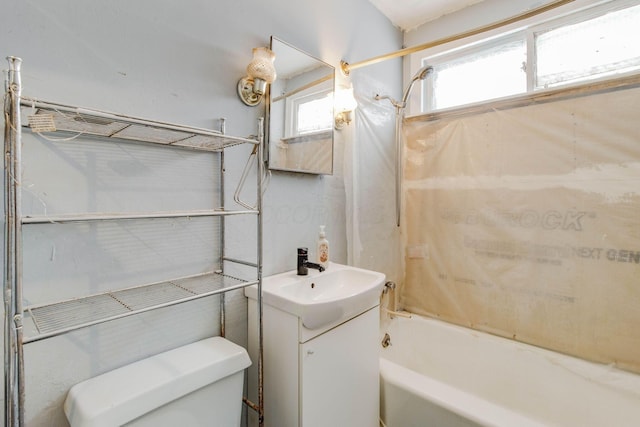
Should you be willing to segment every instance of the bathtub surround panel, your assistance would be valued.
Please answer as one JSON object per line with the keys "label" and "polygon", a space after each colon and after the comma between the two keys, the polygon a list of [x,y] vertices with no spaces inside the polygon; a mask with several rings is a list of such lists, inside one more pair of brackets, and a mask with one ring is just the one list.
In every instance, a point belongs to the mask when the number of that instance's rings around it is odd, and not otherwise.
{"label": "bathtub surround panel", "polygon": [[401,303],[408,310],[485,331],[640,373],[640,319],[638,278],[640,274],[640,147],[638,136],[640,88],[635,87],[533,105],[429,121],[411,120],[405,124],[406,149],[405,166],[405,240],[406,280]]}

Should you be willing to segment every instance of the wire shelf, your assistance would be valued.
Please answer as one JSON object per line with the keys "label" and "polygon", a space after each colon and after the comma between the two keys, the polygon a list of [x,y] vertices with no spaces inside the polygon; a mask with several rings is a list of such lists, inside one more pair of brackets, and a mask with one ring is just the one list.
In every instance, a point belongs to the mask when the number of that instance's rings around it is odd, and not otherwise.
{"label": "wire shelf", "polygon": [[257,283],[257,281],[246,281],[230,276],[215,272],[114,291],[43,305],[26,307],[24,311],[26,321],[31,321],[36,331],[33,336],[25,336],[23,342],[27,343],[41,340],[82,328],[144,312],[246,287]]}
{"label": "wire shelf", "polygon": [[208,210],[178,211],[154,212],[106,213],[97,212],[93,213],[71,214],[50,214],[30,215],[21,218],[21,224],[47,224],[77,222],[93,221],[151,219],[166,218],[189,218],[246,215],[255,215],[260,212],[256,210],[226,210],[219,208],[220,209]]}
{"label": "wire shelf", "polygon": [[258,139],[228,136],[216,131],[161,122],[95,110],[74,107],[22,97],[21,102],[21,115],[29,119],[22,121],[24,126],[37,133],[46,133],[59,131],[76,133],[78,135],[87,135],[158,144],[176,146],[206,151],[220,151],[224,148],[245,143],[257,145]]}

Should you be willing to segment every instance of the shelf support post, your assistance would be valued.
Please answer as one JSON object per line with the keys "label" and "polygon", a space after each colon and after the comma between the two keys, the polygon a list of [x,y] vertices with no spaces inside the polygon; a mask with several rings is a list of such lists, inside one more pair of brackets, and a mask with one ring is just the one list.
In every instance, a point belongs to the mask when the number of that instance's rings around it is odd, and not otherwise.
{"label": "shelf support post", "polygon": [[263,384],[263,317],[262,292],[262,268],[263,262],[262,258],[263,254],[263,215],[262,210],[263,186],[265,173],[264,154],[264,118],[259,118],[258,125],[257,164],[258,162],[257,179],[257,208],[258,212],[257,217],[257,286],[258,290],[257,295],[258,317],[259,321],[258,330],[259,349],[258,372],[258,407],[259,427],[264,427],[264,407]]}
{"label": "shelf support post", "polygon": [[5,256],[4,265],[5,271],[3,293],[5,308],[4,330],[5,336],[4,346],[5,402],[5,426],[10,427],[19,427],[23,425],[24,413],[24,374],[22,340],[22,266],[21,247],[22,243],[21,228],[21,190],[20,186],[21,176],[21,126],[20,107],[21,85],[20,67],[22,62],[20,58],[8,56],[9,68],[5,85],[6,92],[4,105],[5,121],[4,150],[5,182]]}

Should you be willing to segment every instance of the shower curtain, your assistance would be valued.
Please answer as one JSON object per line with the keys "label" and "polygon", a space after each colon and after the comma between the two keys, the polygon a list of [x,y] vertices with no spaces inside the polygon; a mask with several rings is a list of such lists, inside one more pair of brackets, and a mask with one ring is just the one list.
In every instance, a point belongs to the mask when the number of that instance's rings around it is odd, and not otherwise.
{"label": "shower curtain", "polygon": [[552,101],[453,116],[444,114],[437,118],[425,116],[404,121],[405,157],[403,224],[405,279],[400,304],[411,311],[599,362],[610,363],[640,374],[640,169],[640,90],[637,86],[563,98]]}

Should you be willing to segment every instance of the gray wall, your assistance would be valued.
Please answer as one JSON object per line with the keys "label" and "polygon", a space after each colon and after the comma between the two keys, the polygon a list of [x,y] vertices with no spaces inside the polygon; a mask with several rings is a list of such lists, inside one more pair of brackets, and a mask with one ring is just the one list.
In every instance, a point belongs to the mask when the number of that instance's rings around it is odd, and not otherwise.
{"label": "gray wall", "polygon": [[[132,1],[6,0],[0,19],[0,56],[15,55],[23,58],[23,94],[49,100],[207,128],[217,126],[216,118],[226,117],[228,134],[245,136],[256,132],[256,119],[264,114],[264,107],[248,108],[236,98],[236,81],[243,75],[253,47],[267,45],[272,34],[337,67],[340,59],[356,61],[399,49],[403,35],[366,0],[316,2],[292,0],[249,1]],[[61,406],[69,386],[86,378],[158,352],[218,333],[216,301],[207,300],[137,316],[28,345],[25,351],[27,379],[27,425],[32,426],[66,426]],[[353,174],[351,158],[344,151],[367,144],[367,132],[361,137],[354,125],[336,136],[335,175],[322,177],[275,172],[265,198],[264,271],[266,275],[294,268],[296,246],[315,246],[318,225],[326,224],[334,261],[347,263],[353,220],[346,218],[351,198],[348,182],[366,180],[358,194],[359,203],[392,207],[394,197],[388,190],[393,175],[384,158],[393,155],[393,140],[385,137],[374,155],[367,156],[366,170]],[[365,101],[380,90],[397,97],[400,90],[401,66],[399,59],[352,72],[357,98]],[[206,178],[206,158],[159,155],[124,167],[127,174],[137,174],[144,168],[150,180],[158,170],[153,165],[172,165],[176,179],[173,191],[179,195],[180,185],[189,186],[193,183],[180,177],[180,168],[194,168]],[[246,340],[246,307],[242,295],[230,297],[229,337],[243,345]],[[41,178],[59,174],[45,144],[34,144],[29,156],[39,162],[37,171],[29,172]],[[373,237],[381,235],[397,239],[392,209],[383,208],[371,226],[377,232],[367,235],[368,222],[360,233]],[[250,257],[256,254],[244,224],[231,225],[230,236],[236,243],[229,249],[234,254]],[[63,283],[64,269],[78,266],[60,266],[61,277],[48,283],[43,267],[34,262],[28,268],[53,295],[59,287],[69,293],[74,286]],[[377,250],[360,262],[397,277],[397,266]],[[94,190],[72,174],[62,180],[72,204],[76,193],[81,200]],[[242,148],[227,157],[228,180],[233,183],[243,167],[248,152]],[[368,123],[366,129],[380,135],[392,135],[393,119]],[[145,189],[127,188],[124,200],[136,200],[136,192]],[[194,190],[187,205],[203,195]],[[378,185],[387,188],[381,193],[375,190]],[[349,81],[338,74],[340,84]],[[89,171],[90,162],[81,166]]]}

